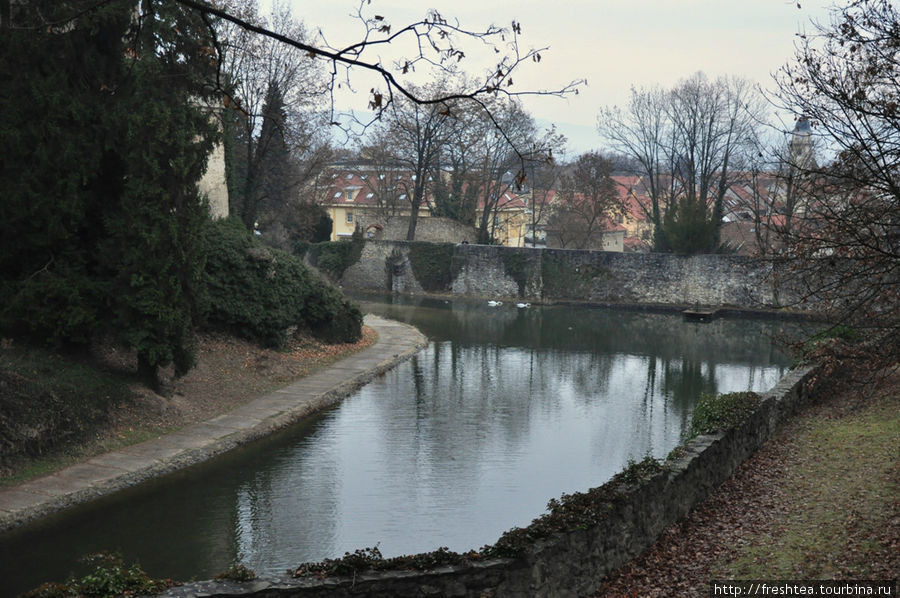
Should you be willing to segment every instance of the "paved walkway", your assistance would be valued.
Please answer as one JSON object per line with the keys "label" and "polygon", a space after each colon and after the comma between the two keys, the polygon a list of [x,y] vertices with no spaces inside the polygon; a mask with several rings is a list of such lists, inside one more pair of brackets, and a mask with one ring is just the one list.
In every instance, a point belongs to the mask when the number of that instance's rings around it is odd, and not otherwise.
{"label": "paved walkway", "polygon": [[328,368],[208,421],[188,426],[174,433],[98,456],[55,473],[0,491],[0,531],[5,531],[62,509],[91,500],[166,473],[192,465],[290,425],[315,412],[336,404],[367,382],[415,354],[428,341],[419,331],[408,325],[367,314],[364,322],[378,333],[378,340],[370,347],[343,359]]}

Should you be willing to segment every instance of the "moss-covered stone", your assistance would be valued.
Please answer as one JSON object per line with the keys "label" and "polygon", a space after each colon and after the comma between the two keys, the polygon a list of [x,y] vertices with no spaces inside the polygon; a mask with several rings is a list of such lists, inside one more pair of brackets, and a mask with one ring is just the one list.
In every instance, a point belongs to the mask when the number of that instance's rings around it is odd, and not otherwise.
{"label": "moss-covered stone", "polygon": [[572,259],[563,255],[557,255],[552,252],[544,251],[542,255],[541,272],[544,292],[544,296],[549,298],[570,299],[588,299],[591,295],[591,288],[597,278],[606,278],[606,273],[590,263],[573,263]]}
{"label": "moss-covered stone", "polygon": [[532,254],[528,253],[524,250],[508,250],[501,253],[505,272],[515,281],[518,286],[518,297],[524,297],[528,281],[536,259]]}
{"label": "moss-covered stone", "polygon": [[462,262],[454,258],[455,244],[451,243],[439,243],[413,242],[409,245],[409,260],[416,279],[425,291],[432,292],[440,292],[449,290],[452,283],[461,270]]}

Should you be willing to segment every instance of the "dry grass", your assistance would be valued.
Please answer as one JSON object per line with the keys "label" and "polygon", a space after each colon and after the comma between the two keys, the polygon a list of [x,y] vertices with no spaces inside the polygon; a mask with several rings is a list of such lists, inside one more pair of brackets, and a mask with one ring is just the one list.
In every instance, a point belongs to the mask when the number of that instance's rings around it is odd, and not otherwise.
{"label": "dry grass", "polygon": [[[252,343],[228,335],[211,333],[200,335],[197,340],[197,366],[181,378],[173,379],[170,372],[164,372],[164,395],[159,395],[136,383],[131,386],[132,398],[111,408],[107,424],[95,431],[91,439],[36,459],[22,460],[0,473],[0,487],[14,485],[38,476],[49,474],[102,453],[141,442],[178,429],[186,425],[207,420],[247,403],[272,390],[281,387],[330,365],[341,358],[372,345],[377,337],[374,330],[364,326],[362,339],[358,343],[327,345],[310,338],[296,338],[283,350],[264,349]],[[108,347],[98,351],[98,356],[105,368],[121,371],[134,370],[134,355]]]}
{"label": "dry grass", "polygon": [[900,572],[900,483],[900,375],[895,373],[875,392],[861,393],[859,388],[845,388],[826,392],[791,420],[778,435],[739,468],[735,474],[678,524],[672,526],[644,553],[609,576],[594,597],[706,596],[713,579],[860,579],[883,580],[897,579]]}

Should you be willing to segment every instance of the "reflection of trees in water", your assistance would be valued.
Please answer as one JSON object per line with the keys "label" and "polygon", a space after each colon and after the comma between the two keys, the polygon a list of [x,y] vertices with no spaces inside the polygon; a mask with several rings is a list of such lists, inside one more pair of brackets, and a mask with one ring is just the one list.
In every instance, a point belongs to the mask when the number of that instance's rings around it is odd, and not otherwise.
{"label": "reflection of trees in water", "polygon": [[268,457],[267,467],[242,469],[247,479],[235,489],[235,518],[233,526],[236,545],[234,558],[255,570],[263,570],[264,566],[272,567],[272,555],[284,556],[305,553],[331,554],[335,551],[334,540],[336,533],[335,505],[340,492],[341,480],[335,473],[340,470],[339,458],[334,449],[334,439],[314,436],[315,442],[304,442],[278,449],[275,458]]}
{"label": "reflection of trees in water", "polygon": [[689,359],[677,360],[664,359],[662,363],[662,391],[665,395],[670,396],[674,404],[686,408],[691,407],[701,394],[714,394],[717,388],[715,373],[716,366],[714,362],[700,362]]}
{"label": "reflection of trees in water", "polygon": [[[401,304],[369,304],[369,310],[416,325],[435,342],[429,372],[414,373],[415,395],[423,401],[477,402],[478,410],[461,410],[476,418],[489,418],[496,413],[502,414],[502,436],[511,444],[528,426],[531,410],[555,410],[563,398],[585,405],[608,400],[609,385],[624,356],[640,356],[640,365],[629,363],[628,390],[640,404],[644,423],[636,422],[635,435],[647,434],[652,420],[674,418],[671,425],[685,426],[696,399],[703,393],[716,393],[718,368],[723,358],[742,372],[749,367],[748,384],[754,384],[756,367],[786,362],[771,340],[783,330],[800,327],[795,324],[776,321],[728,319],[721,318],[708,323],[686,322],[679,313],[655,313],[557,306],[519,309],[509,305],[490,307],[485,302],[453,301],[405,297],[392,299]],[[721,375],[727,378],[735,373],[730,370]],[[424,386],[423,377],[431,381]]]}
{"label": "reflection of trees in water", "polygon": [[453,340],[463,346],[490,344],[498,346],[600,353],[622,353],[653,356],[671,360],[688,359],[698,362],[715,360],[725,353],[731,363],[752,364],[786,362],[773,340],[799,334],[809,328],[808,324],[776,320],[721,318],[705,323],[685,321],[680,313],[656,313],[598,308],[560,306],[519,309],[510,304],[492,308],[484,302],[443,300],[404,297],[394,299],[395,304],[364,302],[365,310],[415,325],[430,338],[437,340]]}

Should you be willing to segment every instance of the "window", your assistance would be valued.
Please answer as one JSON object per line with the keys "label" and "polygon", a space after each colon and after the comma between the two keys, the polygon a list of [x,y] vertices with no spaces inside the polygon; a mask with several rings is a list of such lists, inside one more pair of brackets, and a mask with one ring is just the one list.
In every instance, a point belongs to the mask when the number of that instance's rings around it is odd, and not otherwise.
{"label": "window", "polygon": [[349,225],[353,223],[353,214],[351,211],[347,211],[346,214],[346,221]]}
{"label": "window", "polygon": [[342,192],[339,191],[334,194],[334,199],[339,199],[341,196]]}

